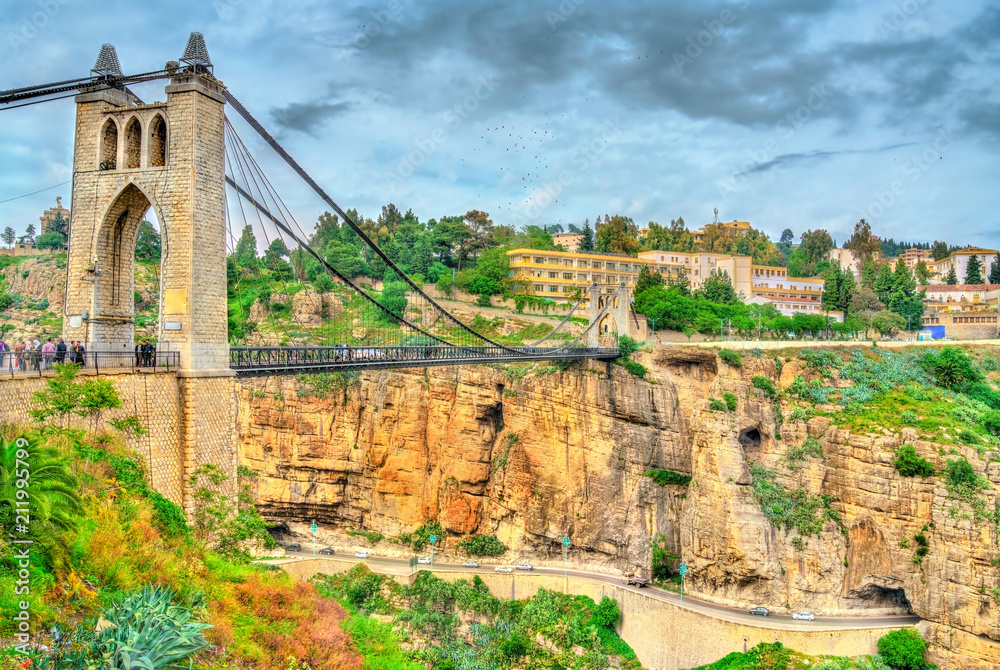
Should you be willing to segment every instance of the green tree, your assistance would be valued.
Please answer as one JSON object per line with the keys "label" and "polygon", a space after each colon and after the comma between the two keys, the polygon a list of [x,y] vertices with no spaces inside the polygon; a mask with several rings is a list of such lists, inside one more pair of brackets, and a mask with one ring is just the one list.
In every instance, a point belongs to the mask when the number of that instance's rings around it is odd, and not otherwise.
{"label": "green tree", "polygon": [[878,273],[872,287],[876,295],[884,305],[890,305],[895,283],[895,279],[893,275],[892,269],[888,263],[881,263]]}
{"label": "green tree", "polygon": [[945,278],[944,283],[948,285],[958,285],[958,278],[954,267],[952,267],[948,274]]}
{"label": "green tree", "polygon": [[660,287],[664,286],[664,279],[659,272],[650,272],[648,265],[643,265],[640,270],[636,283],[633,290],[633,295],[638,295],[650,288],[655,287]]}
{"label": "green tree", "polygon": [[342,243],[336,240],[332,240],[328,245],[325,251],[324,259],[339,272],[348,278],[352,278],[362,274],[364,270],[364,263],[355,245],[350,243]]}
{"label": "green tree", "polygon": [[71,364],[61,365],[57,364],[52,367],[56,374],[46,380],[46,389],[35,392],[33,396],[33,403],[37,407],[28,412],[38,422],[44,422],[56,417],[64,427],[66,418],[71,414],[92,420],[92,430],[95,430],[101,416],[107,410],[120,408],[123,402],[113,381],[97,378],[78,381],[79,366]]}
{"label": "green tree", "polygon": [[49,232],[62,235],[64,239],[68,237],[68,222],[58,211],[49,226]]}
{"label": "green tree", "polygon": [[807,262],[814,265],[819,262],[828,258],[830,251],[834,248],[833,239],[827,230],[820,229],[814,231],[810,230],[803,233],[801,237],[801,243],[799,248],[803,251]]}
{"label": "green tree", "polygon": [[594,249],[594,235],[588,218],[586,220],[581,233],[582,238],[578,246],[578,251],[582,253],[591,253]]}
{"label": "green tree", "polygon": [[906,320],[898,314],[890,310],[882,310],[874,315],[871,322],[871,327],[884,336],[892,334],[906,327]]}
{"label": "green tree", "polygon": [[716,268],[705,280],[700,290],[701,295],[711,302],[723,304],[729,304],[737,302],[738,298],[728,273],[723,270]]}
{"label": "green tree", "polygon": [[4,230],[1,237],[4,243],[8,244],[8,247],[12,247],[16,239],[16,233],[12,227],[7,226]]}
{"label": "green tree", "polygon": [[509,258],[503,248],[493,248],[484,250],[478,260],[474,272],[474,276],[468,287],[469,292],[477,294],[490,296],[505,293],[504,282],[509,273]]}
{"label": "green tree", "polygon": [[602,253],[621,253],[634,255],[642,248],[637,239],[637,228],[630,217],[619,215],[609,216],[605,214],[603,223],[598,223],[595,238],[595,251]]}
{"label": "green tree", "polygon": [[644,237],[643,242],[646,249],[651,250],[676,251],[687,252],[694,250],[694,238],[692,234],[687,228],[682,217],[671,221],[670,226],[663,226],[651,220],[648,225],[648,231]]}
{"label": "green tree", "polygon": [[877,644],[879,653],[888,665],[894,670],[924,670],[926,664],[923,657],[927,644],[915,628],[903,628],[889,633],[879,639]]}
{"label": "green tree", "polygon": [[935,241],[931,248],[933,261],[938,261],[947,257],[950,253],[949,247],[947,243],[942,241]]}
{"label": "green tree", "polygon": [[965,278],[965,284],[981,284],[983,281],[983,267],[978,255],[976,254],[971,254],[968,261]]}
{"label": "green tree", "polygon": [[[405,283],[398,281],[385,284],[378,301],[384,308],[393,314],[400,317],[404,316],[407,305],[406,290],[409,287]],[[385,313],[380,311],[383,320],[394,323],[397,321]]]}
{"label": "green tree", "polygon": [[21,239],[28,242],[34,242],[36,231],[34,224],[28,224],[28,225],[25,231],[25,235]]}
{"label": "green tree", "polygon": [[36,245],[38,249],[60,250],[65,247],[66,239],[61,234],[51,232],[39,236],[36,241]]}
{"label": "green tree", "polygon": [[245,269],[259,269],[257,254],[257,242],[250,224],[245,225],[237,242],[234,252],[238,266]]}
{"label": "green tree", "polygon": [[1000,252],[998,252],[991,264],[988,279],[988,284],[1000,284]]}
{"label": "green tree", "polygon": [[779,239],[780,244],[782,244],[790,246],[794,239],[794,233],[790,228],[786,228],[782,233]]}
{"label": "green tree", "polygon": [[879,238],[872,233],[871,226],[862,218],[855,226],[853,234],[844,244],[844,248],[852,251],[852,253],[857,261],[863,263],[867,260],[873,260],[880,251],[880,243]]}
{"label": "green tree", "polygon": [[930,282],[931,274],[926,262],[922,259],[915,265],[914,272],[920,285],[928,285]]}
{"label": "green tree", "polygon": [[207,542],[218,552],[234,560],[247,561],[251,558],[249,551],[255,544],[272,549],[276,544],[267,532],[268,525],[261,517],[254,504],[250,482],[257,474],[243,466],[238,466],[235,496],[235,501],[228,476],[215,464],[205,464],[195,470],[188,482],[193,493],[194,511],[191,522],[198,539]]}
{"label": "green tree", "polygon": [[135,253],[136,260],[160,260],[161,256],[161,236],[148,220],[142,220],[138,226]]}

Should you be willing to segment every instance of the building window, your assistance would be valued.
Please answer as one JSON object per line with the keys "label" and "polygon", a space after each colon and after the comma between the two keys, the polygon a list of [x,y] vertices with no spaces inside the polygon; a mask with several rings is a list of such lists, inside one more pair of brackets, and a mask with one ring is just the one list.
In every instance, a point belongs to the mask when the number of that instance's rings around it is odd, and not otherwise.
{"label": "building window", "polygon": [[572,273],[563,273],[562,278],[568,280],[572,280],[573,277]]}
{"label": "building window", "polygon": [[106,122],[102,134],[102,142],[101,161],[99,167],[102,170],[116,170],[118,147],[118,128],[114,120],[110,118]]}
{"label": "building window", "polygon": [[553,293],[557,292],[559,291],[559,287],[554,285],[549,285],[548,288],[548,292]]}
{"label": "building window", "polygon": [[567,259],[563,261],[563,265],[567,267],[572,267],[573,263],[571,259]]}
{"label": "building window", "polygon": [[542,292],[543,290],[543,286],[541,285],[534,285],[534,291],[537,292]]}
{"label": "building window", "polygon": [[537,264],[544,264],[544,258],[538,257],[534,257],[534,262]]}
{"label": "building window", "polygon": [[588,267],[588,265],[587,261],[581,260],[577,262],[577,267],[580,268],[584,268]]}
{"label": "building window", "polygon": [[149,167],[161,167],[165,166],[166,153],[167,131],[166,124],[162,116],[158,114],[153,117],[150,126]]}
{"label": "building window", "polygon": [[126,125],[125,132],[125,164],[126,169],[136,169],[140,167],[141,159],[142,131],[138,118],[132,117]]}
{"label": "building window", "polygon": [[548,275],[549,278],[553,278],[554,279],[558,277],[558,273],[554,272],[549,272]]}

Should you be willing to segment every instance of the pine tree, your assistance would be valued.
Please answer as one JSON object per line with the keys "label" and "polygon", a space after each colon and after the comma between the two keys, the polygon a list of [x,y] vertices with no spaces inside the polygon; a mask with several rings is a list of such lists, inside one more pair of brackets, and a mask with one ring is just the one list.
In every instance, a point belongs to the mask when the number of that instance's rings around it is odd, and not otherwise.
{"label": "pine tree", "polygon": [[988,284],[1000,284],[1000,252],[998,252],[991,265],[988,280]]}
{"label": "pine tree", "polygon": [[258,267],[257,254],[256,239],[251,226],[248,223],[243,229],[234,251],[237,262],[243,268]]}
{"label": "pine tree", "polygon": [[958,277],[953,266],[945,279],[945,284],[950,285],[958,285]]}
{"label": "pine tree", "polygon": [[872,287],[876,295],[882,303],[888,306],[895,288],[895,279],[892,271],[888,263],[885,263],[880,266],[877,277],[873,283]]}
{"label": "pine tree", "polygon": [[972,285],[977,284],[981,284],[983,280],[982,275],[982,264],[977,254],[973,254],[969,256],[965,278],[965,284]]}
{"label": "pine tree", "polygon": [[13,228],[9,226],[4,229],[2,236],[2,240],[9,246],[7,247],[12,247],[16,239],[16,234]]}
{"label": "pine tree", "polygon": [[594,234],[590,224],[589,219],[586,219],[582,232],[582,237],[578,246],[578,252],[591,253],[594,248]]}

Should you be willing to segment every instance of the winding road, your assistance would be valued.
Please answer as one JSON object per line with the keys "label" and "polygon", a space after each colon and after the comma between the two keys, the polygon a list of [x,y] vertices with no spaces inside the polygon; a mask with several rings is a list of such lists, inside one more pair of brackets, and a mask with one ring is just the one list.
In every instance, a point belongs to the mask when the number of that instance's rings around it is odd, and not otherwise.
{"label": "winding road", "polygon": [[[905,615],[870,617],[818,617],[813,621],[792,620],[792,612],[782,613],[773,612],[767,616],[750,615],[747,610],[733,608],[696,599],[686,595],[681,605],[679,594],[650,586],[640,588],[625,585],[620,576],[571,569],[565,572],[568,576],[611,584],[621,588],[640,593],[648,597],[723,621],[769,629],[784,630],[860,630],[886,628],[897,628],[914,625],[921,621],[920,617],[913,615]],[[374,572],[407,576],[413,573],[409,559],[372,556],[366,559],[360,559],[347,552],[333,555],[316,555],[315,559],[352,563],[365,562]],[[463,567],[460,563],[442,562],[435,560],[432,572],[473,573],[495,573],[495,565],[482,565],[478,568]],[[531,571],[513,570],[513,578],[530,578],[532,574],[561,577],[565,573],[561,568],[536,567]],[[285,552],[294,561],[314,558],[312,550],[291,552]],[[266,563],[280,565],[286,560],[270,560]],[[419,564],[418,569],[431,570],[431,565]]]}

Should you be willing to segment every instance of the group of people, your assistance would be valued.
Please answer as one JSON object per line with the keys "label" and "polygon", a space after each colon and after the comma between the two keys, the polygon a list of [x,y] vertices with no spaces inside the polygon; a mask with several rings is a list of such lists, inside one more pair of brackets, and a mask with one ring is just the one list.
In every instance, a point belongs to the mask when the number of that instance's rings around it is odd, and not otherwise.
{"label": "group of people", "polygon": [[136,367],[155,367],[155,358],[156,346],[147,339],[140,343],[136,343],[135,348],[135,363]]}
{"label": "group of people", "polygon": [[72,341],[68,346],[61,337],[56,343],[49,337],[43,344],[38,338],[17,343],[13,348],[5,342],[0,339],[0,369],[17,369],[21,371],[39,371],[51,369],[54,364],[62,364],[68,362],[81,366],[86,366],[86,349],[81,341]]}

